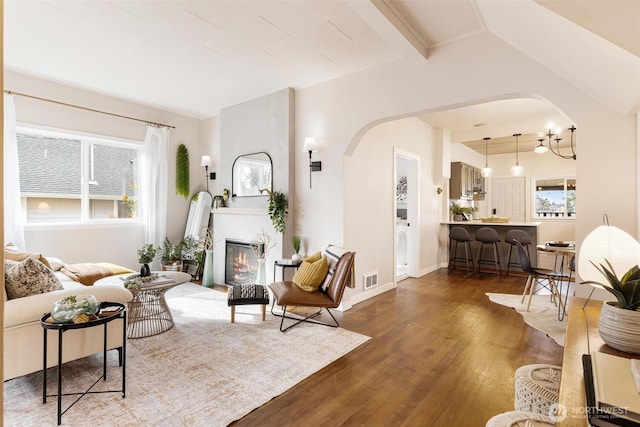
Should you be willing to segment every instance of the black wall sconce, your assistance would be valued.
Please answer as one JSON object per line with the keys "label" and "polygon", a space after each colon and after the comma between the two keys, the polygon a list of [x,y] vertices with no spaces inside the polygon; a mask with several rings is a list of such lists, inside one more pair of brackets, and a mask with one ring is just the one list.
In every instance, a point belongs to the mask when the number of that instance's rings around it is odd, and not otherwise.
{"label": "black wall sconce", "polygon": [[310,181],[310,188],[312,188],[312,172],[322,171],[322,161],[312,161],[312,153],[318,150],[318,145],[316,139],[312,137],[306,137],[304,143],[304,151],[307,151],[309,154]]}
{"label": "black wall sconce", "polygon": [[216,174],[215,172],[211,172],[209,173],[208,169],[212,164],[212,160],[210,156],[206,155],[205,155],[201,157],[201,166],[205,168],[205,172],[206,182],[207,191],[209,191],[208,182],[211,178],[211,180],[215,180],[216,178]]}

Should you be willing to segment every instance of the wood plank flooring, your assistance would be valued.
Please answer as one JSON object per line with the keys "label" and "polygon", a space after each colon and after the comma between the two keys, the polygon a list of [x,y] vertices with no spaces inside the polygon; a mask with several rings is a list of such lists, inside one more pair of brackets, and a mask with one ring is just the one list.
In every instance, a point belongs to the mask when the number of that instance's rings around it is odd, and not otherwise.
{"label": "wood plank flooring", "polygon": [[398,288],[356,305],[350,311],[335,313],[343,328],[370,336],[371,340],[233,424],[234,427],[257,426],[408,426],[466,427],[483,426],[493,415],[513,409],[513,373],[519,366],[532,363],[548,363],[561,365],[563,349],[545,335],[527,326],[515,310],[490,302],[485,292],[522,293],[526,277],[510,276],[501,280],[490,274],[466,277],[464,272],[442,269],[418,279],[410,279],[400,282]]}

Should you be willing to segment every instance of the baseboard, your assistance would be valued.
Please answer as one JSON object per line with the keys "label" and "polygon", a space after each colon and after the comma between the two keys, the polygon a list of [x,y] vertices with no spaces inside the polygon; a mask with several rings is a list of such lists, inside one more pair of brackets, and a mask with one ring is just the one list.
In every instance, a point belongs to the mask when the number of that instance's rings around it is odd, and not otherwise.
{"label": "baseboard", "polygon": [[381,294],[395,288],[395,284],[391,281],[390,283],[378,285],[368,290],[353,296],[349,300],[349,306],[342,307],[344,300],[342,305],[340,306],[345,309],[341,311],[344,311],[349,309],[354,305],[367,300],[373,297]]}

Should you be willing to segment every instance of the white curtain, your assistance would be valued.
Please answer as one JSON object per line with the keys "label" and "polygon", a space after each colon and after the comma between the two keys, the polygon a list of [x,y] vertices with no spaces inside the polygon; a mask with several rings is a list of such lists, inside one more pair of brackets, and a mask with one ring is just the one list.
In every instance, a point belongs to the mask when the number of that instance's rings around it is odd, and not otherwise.
{"label": "white curtain", "polygon": [[20,189],[18,156],[16,132],[16,117],[13,96],[9,94],[4,94],[4,163],[3,167],[4,181],[4,235],[5,243],[13,243],[18,247],[25,251],[24,224],[24,215],[21,204]]}
{"label": "white curtain", "polygon": [[166,235],[167,210],[168,170],[169,129],[165,127],[156,127],[148,124],[144,145],[142,160],[142,174],[141,185],[142,217],[146,226],[145,231],[145,243],[160,246]]}

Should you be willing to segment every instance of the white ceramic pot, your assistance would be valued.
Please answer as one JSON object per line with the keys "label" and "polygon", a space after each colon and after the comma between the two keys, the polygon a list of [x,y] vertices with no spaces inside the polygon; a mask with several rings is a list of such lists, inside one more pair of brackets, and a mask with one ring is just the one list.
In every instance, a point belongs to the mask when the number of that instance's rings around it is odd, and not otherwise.
{"label": "white ceramic pot", "polygon": [[292,255],[292,261],[297,262],[302,261],[302,256],[300,254],[296,253]]}
{"label": "white ceramic pot", "polygon": [[617,301],[605,301],[603,304],[598,327],[600,336],[607,345],[615,349],[634,354],[640,354],[640,311],[621,309],[617,306]]}

